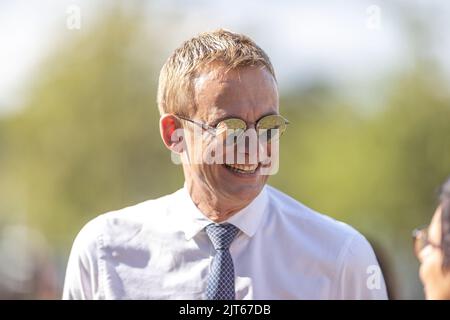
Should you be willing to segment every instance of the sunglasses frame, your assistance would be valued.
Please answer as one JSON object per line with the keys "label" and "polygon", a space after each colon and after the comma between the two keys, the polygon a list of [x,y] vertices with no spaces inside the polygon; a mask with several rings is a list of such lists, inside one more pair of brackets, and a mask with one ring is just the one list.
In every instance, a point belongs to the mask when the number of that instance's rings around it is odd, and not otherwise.
{"label": "sunglasses frame", "polygon": [[414,252],[416,256],[417,257],[418,257],[420,253],[425,247],[430,246],[437,249],[442,249],[442,246],[429,241],[428,236],[428,231],[429,225],[414,229],[412,233],[412,237],[414,242]]}
{"label": "sunglasses frame", "polygon": [[[221,120],[214,126],[212,126],[206,123],[194,120],[178,115],[173,115],[180,119],[190,122],[199,126],[204,130],[216,137],[217,134],[218,126],[228,120],[237,120],[242,121],[245,125],[244,129],[243,127],[242,129],[244,133],[248,128],[247,124],[243,119],[235,117],[232,117]],[[287,127],[290,123],[286,118],[278,114],[270,114],[262,117],[257,120],[254,124],[255,124],[255,128],[258,128],[258,124],[264,119],[271,116],[276,116],[280,118],[284,121],[285,128],[280,134],[280,138],[282,134],[283,134]],[[272,130],[270,129],[262,129],[265,130]],[[239,130],[237,129],[232,129],[235,130]]]}

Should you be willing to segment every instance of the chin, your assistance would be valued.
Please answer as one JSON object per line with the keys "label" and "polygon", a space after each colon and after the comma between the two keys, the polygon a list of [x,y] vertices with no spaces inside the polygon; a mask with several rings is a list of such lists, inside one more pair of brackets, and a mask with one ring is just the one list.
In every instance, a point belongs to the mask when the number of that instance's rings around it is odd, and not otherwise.
{"label": "chin", "polygon": [[428,290],[426,287],[424,290],[426,300],[449,300],[450,298],[450,292],[445,292],[447,293],[442,292],[438,292],[435,290]]}
{"label": "chin", "polygon": [[237,173],[230,170],[224,165],[218,165],[215,177],[216,190],[229,199],[234,199],[238,202],[249,202],[258,196],[261,191],[268,180],[268,176],[264,176],[260,175],[258,170],[250,174]]}

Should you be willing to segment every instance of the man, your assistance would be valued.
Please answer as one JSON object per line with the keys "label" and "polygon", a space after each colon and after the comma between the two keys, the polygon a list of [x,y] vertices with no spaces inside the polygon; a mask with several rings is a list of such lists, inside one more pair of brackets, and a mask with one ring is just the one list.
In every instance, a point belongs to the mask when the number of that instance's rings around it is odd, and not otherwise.
{"label": "man", "polygon": [[158,103],[161,115],[160,128],[162,139],[166,147],[180,157],[185,177],[184,187],[172,194],[100,216],[92,220],[81,230],[74,243],[68,265],[63,297],[67,299],[386,299],[386,293],[384,281],[372,249],[363,236],[349,226],[315,212],[274,188],[266,185],[268,177],[277,170],[278,140],[289,122],[279,114],[278,92],[274,70],[268,56],[249,37],[222,30],[199,35],[187,41],[173,53],[162,69],[159,80]]}

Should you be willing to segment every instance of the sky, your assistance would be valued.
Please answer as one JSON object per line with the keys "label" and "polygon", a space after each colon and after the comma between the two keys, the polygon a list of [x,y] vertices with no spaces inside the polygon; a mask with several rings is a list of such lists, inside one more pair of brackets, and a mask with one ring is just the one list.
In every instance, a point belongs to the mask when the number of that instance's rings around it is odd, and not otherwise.
{"label": "sky", "polygon": [[[149,25],[155,26],[155,21],[159,21],[159,25],[167,27],[167,17],[176,13],[178,18],[175,25],[171,22],[172,37],[163,42],[167,55],[184,40],[200,32],[222,27],[249,35],[269,54],[276,70],[281,91],[304,86],[324,79],[343,88],[350,94],[370,95],[374,83],[394,70],[406,70],[413,67],[409,38],[410,34],[398,14],[412,14],[429,26],[432,32],[432,41],[426,51],[439,64],[446,74],[450,75],[450,1],[423,0],[369,1],[362,0],[332,1],[282,1],[230,0],[224,1],[190,0],[143,1],[135,0],[130,3],[141,5],[148,14]],[[103,0],[28,0],[1,0],[0,5],[0,116],[15,110],[21,103],[30,82],[39,80],[32,75],[48,52],[65,41],[71,41],[70,33],[76,31],[67,29],[68,9],[74,5],[80,8],[82,26],[88,26],[104,11],[107,1]]]}

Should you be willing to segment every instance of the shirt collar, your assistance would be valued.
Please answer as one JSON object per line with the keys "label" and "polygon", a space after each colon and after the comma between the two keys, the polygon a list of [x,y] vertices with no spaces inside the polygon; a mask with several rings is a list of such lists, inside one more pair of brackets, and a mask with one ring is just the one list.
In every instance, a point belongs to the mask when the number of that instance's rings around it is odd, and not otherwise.
{"label": "shirt collar", "polygon": [[[192,200],[185,184],[184,186],[179,192],[180,199],[178,200],[176,205],[181,214],[180,225],[185,235],[186,240],[190,240],[198,233],[202,230],[209,224],[214,223],[213,221],[209,219],[200,211]],[[256,232],[265,213],[268,200],[267,194],[265,186],[256,198],[245,207],[223,222],[223,223],[227,222],[233,224],[246,234],[248,237],[252,237]]]}

